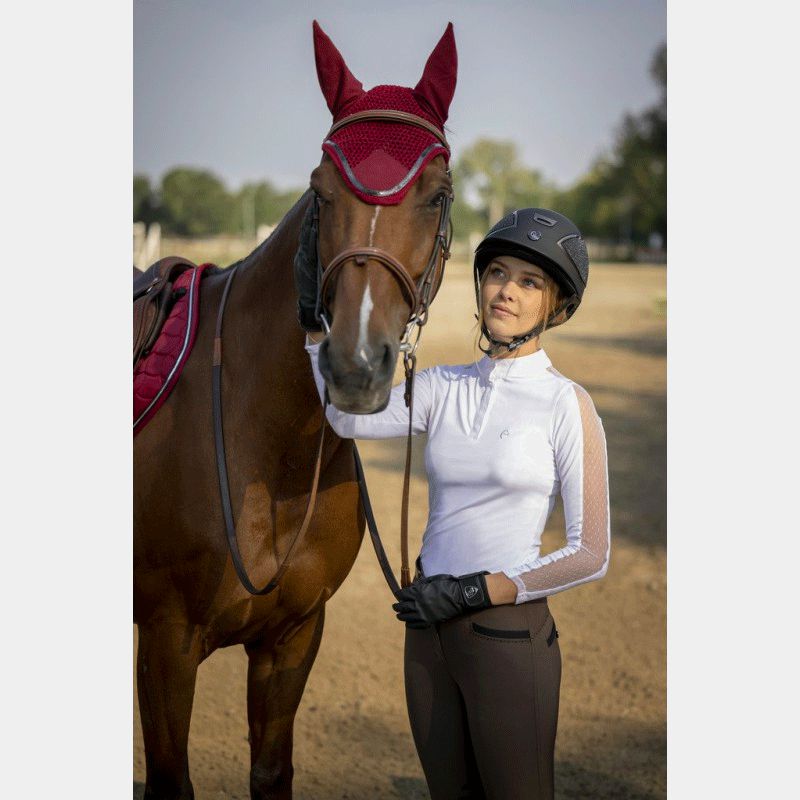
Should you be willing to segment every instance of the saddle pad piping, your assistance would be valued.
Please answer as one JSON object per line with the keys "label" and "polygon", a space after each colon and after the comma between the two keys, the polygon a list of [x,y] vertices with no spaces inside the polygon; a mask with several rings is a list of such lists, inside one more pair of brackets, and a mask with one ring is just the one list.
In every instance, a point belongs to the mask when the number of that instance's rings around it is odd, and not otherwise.
{"label": "saddle pad piping", "polygon": [[188,305],[188,312],[186,330],[184,341],[180,352],[170,372],[159,390],[143,412],[134,423],[134,430],[152,408],[168,387],[174,375],[181,365],[191,338],[194,309],[194,305],[193,301],[196,283],[196,278],[197,268],[194,268],[192,277],[189,284]]}

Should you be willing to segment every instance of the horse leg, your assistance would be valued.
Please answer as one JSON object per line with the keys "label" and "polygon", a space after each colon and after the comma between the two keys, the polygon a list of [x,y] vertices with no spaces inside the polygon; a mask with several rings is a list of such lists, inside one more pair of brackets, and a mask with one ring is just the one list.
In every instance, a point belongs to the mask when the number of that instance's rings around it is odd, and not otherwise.
{"label": "horse leg", "polygon": [[282,639],[276,644],[264,641],[256,641],[245,645],[249,657],[248,678],[248,718],[250,733],[251,757],[250,790],[252,800],[291,800],[293,770],[292,761],[293,729],[295,716],[309,673],[319,648],[324,620],[324,603],[317,612],[306,618],[288,639]]}
{"label": "horse leg", "polygon": [[137,658],[137,683],[146,762],[146,777],[145,800],[193,800],[194,794],[189,775],[187,745],[197,668],[201,660],[200,638],[196,630],[186,624],[162,623],[140,625]]}

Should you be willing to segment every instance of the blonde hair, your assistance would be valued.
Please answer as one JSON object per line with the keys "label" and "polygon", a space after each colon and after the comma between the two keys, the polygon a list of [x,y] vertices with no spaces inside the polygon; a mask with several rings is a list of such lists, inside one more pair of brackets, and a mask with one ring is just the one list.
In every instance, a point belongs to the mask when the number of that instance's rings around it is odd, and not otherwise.
{"label": "blonde hair", "polygon": [[[536,326],[544,320],[544,325],[539,337],[547,330],[547,322],[558,307],[562,299],[562,293],[560,287],[548,274],[544,272],[544,286],[542,291],[543,295],[536,321]],[[490,272],[488,264],[483,272],[480,282],[480,300],[475,328],[476,332],[474,343],[474,354],[480,353],[478,346],[481,337],[484,322],[483,305],[483,291],[485,283]]]}

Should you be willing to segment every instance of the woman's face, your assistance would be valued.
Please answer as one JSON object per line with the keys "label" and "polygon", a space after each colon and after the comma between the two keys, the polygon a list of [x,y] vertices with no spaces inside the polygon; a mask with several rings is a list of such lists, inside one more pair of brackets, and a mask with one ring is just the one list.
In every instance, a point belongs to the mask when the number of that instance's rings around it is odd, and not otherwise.
{"label": "woman's face", "polygon": [[482,307],[485,323],[493,337],[500,339],[521,335],[532,329],[540,320],[546,280],[547,276],[541,268],[519,258],[508,256],[498,256],[488,265],[482,292]]}

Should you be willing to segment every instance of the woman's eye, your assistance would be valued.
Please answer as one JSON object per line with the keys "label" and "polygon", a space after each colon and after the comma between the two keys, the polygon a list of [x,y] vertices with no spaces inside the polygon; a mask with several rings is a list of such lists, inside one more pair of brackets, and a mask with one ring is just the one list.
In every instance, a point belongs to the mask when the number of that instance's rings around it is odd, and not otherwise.
{"label": "woman's eye", "polygon": [[491,274],[494,276],[501,276],[503,275],[503,271],[501,268],[495,267],[491,269]]}

